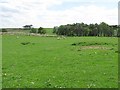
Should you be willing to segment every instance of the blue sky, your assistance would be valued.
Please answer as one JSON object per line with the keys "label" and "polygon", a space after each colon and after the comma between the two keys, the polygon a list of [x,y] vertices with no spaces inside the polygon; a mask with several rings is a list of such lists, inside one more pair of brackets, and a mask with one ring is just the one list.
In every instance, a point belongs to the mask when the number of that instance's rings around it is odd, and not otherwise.
{"label": "blue sky", "polygon": [[118,24],[118,1],[120,0],[0,0],[0,21],[0,26],[1,28],[6,27],[21,27],[27,24],[31,24],[35,27],[41,27],[39,26],[46,27],[51,27],[58,26],[62,24],[74,23],[78,23],[83,22],[88,24],[93,23],[99,23],[104,21],[105,22],[112,25],[113,24]]}
{"label": "blue sky", "polygon": [[94,2],[86,1],[76,2],[72,1],[74,2],[65,1],[65,2],[59,5],[55,5],[49,8],[52,10],[64,10],[72,8],[78,6],[82,6],[95,5],[100,7],[113,8],[117,7],[117,4],[119,3],[113,2],[100,2],[102,1]]}

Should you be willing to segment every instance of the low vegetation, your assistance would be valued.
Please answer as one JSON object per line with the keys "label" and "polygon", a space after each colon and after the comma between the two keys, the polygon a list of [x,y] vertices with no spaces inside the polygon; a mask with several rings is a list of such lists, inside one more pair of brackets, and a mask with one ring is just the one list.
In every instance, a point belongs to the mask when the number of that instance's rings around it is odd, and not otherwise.
{"label": "low vegetation", "polygon": [[83,23],[70,24],[64,25],[60,25],[59,27],[49,28],[44,28],[40,27],[38,28],[34,28],[33,25],[26,25],[22,27],[24,28],[6,28],[0,29],[4,31],[2,31],[2,38],[0,38],[2,41],[2,81],[2,87],[5,88],[118,88],[118,55],[120,52],[118,49],[118,41],[120,34],[120,30],[119,26],[115,25],[109,25],[103,22],[99,24],[92,24],[88,25]]}
{"label": "low vegetation", "polygon": [[2,32],[8,32],[7,29],[2,29]]}
{"label": "low vegetation", "polygon": [[118,38],[114,37],[63,37],[57,36],[59,37],[46,37],[32,36],[18,35],[7,35],[3,35],[2,39],[3,49],[2,56],[3,54],[2,69],[2,74],[3,78],[2,85],[3,88],[117,88],[118,86]]}

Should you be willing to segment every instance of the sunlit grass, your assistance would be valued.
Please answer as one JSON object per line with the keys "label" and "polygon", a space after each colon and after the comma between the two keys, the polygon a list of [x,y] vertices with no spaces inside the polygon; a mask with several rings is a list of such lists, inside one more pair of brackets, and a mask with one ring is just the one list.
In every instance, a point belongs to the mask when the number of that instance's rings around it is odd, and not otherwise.
{"label": "sunlit grass", "polygon": [[[32,88],[38,87],[36,88],[111,88],[117,88],[118,86],[118,42],[117,38],[109,37],[67,37],[64,39],[62,38],[58,40],[57,37],[49,37],[27,36],[19,36],[19,38],[16,36],[3,35],[3,66],[2,70],[3,70],[2,76],[3,74],[3,88],[14,88],[18,87],[25,88],[27,87]],[[100,45],[99,46],[107,48],[107,49],[96,48],[81,49],[86,46],[98,46],[93,44],[95,44],[96,43]],[[79,43],[82,42],[86,42],[81,44],[73,45],[71,45],[75,43]],[[28,44],[21,44],[23,43],[27,42],[26,43]]]}

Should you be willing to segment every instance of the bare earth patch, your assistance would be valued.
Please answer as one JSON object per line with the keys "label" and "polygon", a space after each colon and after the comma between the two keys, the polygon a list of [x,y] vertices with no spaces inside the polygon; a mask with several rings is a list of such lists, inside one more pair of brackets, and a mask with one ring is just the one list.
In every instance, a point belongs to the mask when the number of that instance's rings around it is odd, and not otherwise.
{"label": "bare earth patch", "polygon": [[107,49],[111,49],[106,47],[100,46],[82,46],[81,49],[102,49],[106,50]]}

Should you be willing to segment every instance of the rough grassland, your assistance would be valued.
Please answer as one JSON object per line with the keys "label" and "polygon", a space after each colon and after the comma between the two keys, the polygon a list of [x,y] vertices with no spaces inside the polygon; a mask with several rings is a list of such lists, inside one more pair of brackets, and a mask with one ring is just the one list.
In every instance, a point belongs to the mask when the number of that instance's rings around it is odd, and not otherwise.
{"label": "rough grassland", "polygon": [[[2,76],[3,74],[3,88],[18,88],[16,87],[23,88],[111,88],[109,87],[114,88],[118,87],[118,42],[117,38],[107,37],[66,37],[68,38],[58,40],[56,37],[48,37],[26,36],[18,36],[20,37],[15,36],[3,35],[2,39],[3,51]],[[95,47],[101,47],[99,48],[94,48]],[[88,47],[92,47],[92,48],[88,48]]]}

